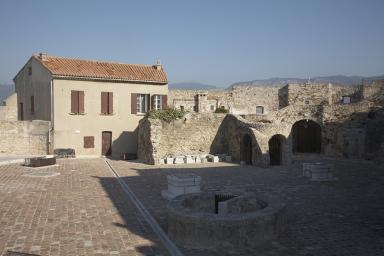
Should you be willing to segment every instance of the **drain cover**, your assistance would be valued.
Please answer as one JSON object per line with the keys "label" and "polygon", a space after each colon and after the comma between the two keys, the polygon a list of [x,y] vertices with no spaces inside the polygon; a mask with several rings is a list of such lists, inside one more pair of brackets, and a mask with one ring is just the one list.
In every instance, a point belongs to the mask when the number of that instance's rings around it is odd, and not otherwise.
{"label": "drain cover", "polygon": [[5,255],[3,256],[41,256],[36,254],[23,253],[21,252],[7,251]]}

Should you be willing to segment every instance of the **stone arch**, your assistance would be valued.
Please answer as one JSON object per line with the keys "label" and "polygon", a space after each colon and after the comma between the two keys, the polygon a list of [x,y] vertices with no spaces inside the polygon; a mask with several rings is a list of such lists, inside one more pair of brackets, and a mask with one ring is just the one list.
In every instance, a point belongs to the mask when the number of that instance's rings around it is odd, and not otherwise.
{"label": "stone arch", "polygon": [[304,120],[300,120],[294,123],[292,127],[292,153],[321,153],[321,136],[322,130],[320,125],[316,122],[311,120],[306,119]]}
{"label": "stone arch", "polygon": [[284,161],[286,139],[283,135],[279,134],[275,134],[269,139],[268,143],[269,149],[269,153],[270,165],[283,165]]}
{"label": "stone arch", "polygon": [[253,163],[253,142],[252,138],[249,133],[245,133],[241,135],[240,146],[240,160],[245,162],[248,165],[252,165]]}

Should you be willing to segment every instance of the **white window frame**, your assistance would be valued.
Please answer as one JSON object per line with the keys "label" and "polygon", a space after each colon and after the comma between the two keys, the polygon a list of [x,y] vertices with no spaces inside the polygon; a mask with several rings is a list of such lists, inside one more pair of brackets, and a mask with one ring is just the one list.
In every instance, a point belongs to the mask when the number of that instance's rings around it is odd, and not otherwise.
{"label": "white window frame", "polygon": [[155,110],[161,110],[162,108],[162,96],[160,95],[154,95],[154,103],[153,101],[154,106],[153,106]]}
{"label": "white window frame", "polygon": [[142,114],[146,113],[147,111],[147,95],[145,94],[137,94],[137,113]]}

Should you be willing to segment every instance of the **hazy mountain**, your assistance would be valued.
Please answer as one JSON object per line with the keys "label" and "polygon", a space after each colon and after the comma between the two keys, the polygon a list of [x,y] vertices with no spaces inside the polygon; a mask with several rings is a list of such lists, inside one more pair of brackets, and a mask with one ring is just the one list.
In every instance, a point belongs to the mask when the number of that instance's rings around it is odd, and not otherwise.
{"label": "hazy mountain", "polygon": [[[384,75],[371,77],[355,76],[333,75],[335,76],[326,76],[314,77],[309,80],[314,83],[318,82],[338,84],[345,85],[357,85],[361,84],[363,80],[366,81],[370,81],[378,79],[384,79]],[[232,86],[248,86],[267,85],[265,86],[272,85],[279,85],[283,86],[289,83],[304,83],[308,82],[308,77],[307,79],[299,78],[268,78],[270,79],[246,81],[244,82],[238,82],[233,84],[228,88],[232,88]]]}
{"label": "hazy mountain", "polygon": [[178,83],[170,83],[169,85],[169,89],[207,89],[205,90],[217,89],[217,87],[215,86],[205,84],[197,82],[180,82]]}
{"label": "hazy mountain", "polygon": [[13,84],[0,84],[0,103],[10,95],[15,92],[15,89]]}

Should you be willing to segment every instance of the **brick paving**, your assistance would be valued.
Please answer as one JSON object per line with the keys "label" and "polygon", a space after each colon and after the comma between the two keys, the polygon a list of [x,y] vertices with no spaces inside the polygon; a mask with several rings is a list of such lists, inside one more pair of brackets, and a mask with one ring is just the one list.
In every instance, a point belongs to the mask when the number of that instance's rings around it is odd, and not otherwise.
{"label": "brick paving", "polygon": [[[340,179],[335,182],[312,182],[301,176],[301,169],[299,164],[288,167],[275,167],[266,169],[249,166],[240,166],[222,163],[217,164],[166,166],[152,166],[122,161],[110,161],[114,167],[163,228],[167,230],[166,211],[166,200],[161,197],[160,191],[167,188],[166,175],[181,172],[194,173],[203,177],[202,189],[207,191],[236,190],[245,190],[277,194],[286,202],[289,223],[287,229],[276,243],[266,251],[244,251],[243,255],[384,255],[384,167],[363,161],[332,160],[336,166],[335,174]],[[33,169],[16,164],[0,166],[0,253],[5,255],[7,251],[21,252],[42,255],[168,255],[154,233],[124,194],[102,159],[60,159],[57,166]],[[181,248],[185,255],[240,255],[237,251],[221,252],[189,250]],[[56,176],[44,177],[44,174],[61,173]]]}
{"label": "brick paving", "polygon": [[[7,251],[28,253],[39,255],[167,255],[158,239],[122,191],[102,159],[87,160],[83,159],[58,160],[58,165],[51,167],[37,168],[33,169],[16,164],[0,166],[0,251],[1,255],[7,255]],[[60,175],[48,177],[43,177],[50,173],[60,173]]]}
{"label": "brick paving", "polygon": [[[181,172],[193,173],[202,176],[202,190],[209,191],[236,190],[246,190],[279,195],[286,204],[289,223],[287,229],[276,243],[268,251],[258,252],[244,250],[243,255],[338,255],[384,255],[384,167],[366,161],[340,160],[330,159],[335,165],[335,173],[339,180],[335,182],[312,182],[302,176],[301,164],[296,164],[289,167],[274,167],[266,169],[249,166],[239,166],[222,163],[201,165],[182,165],[175,167],[159,166],[155,167],[118,161],[111,162],[134,192],[146,206],[164,229],[167,230],[166,213],[166,201],[160,196],[160,191],[167,188],[166,175]],[[181,248],[186,255],[240,255],[240,252],[220,252],[188,250]]]}

